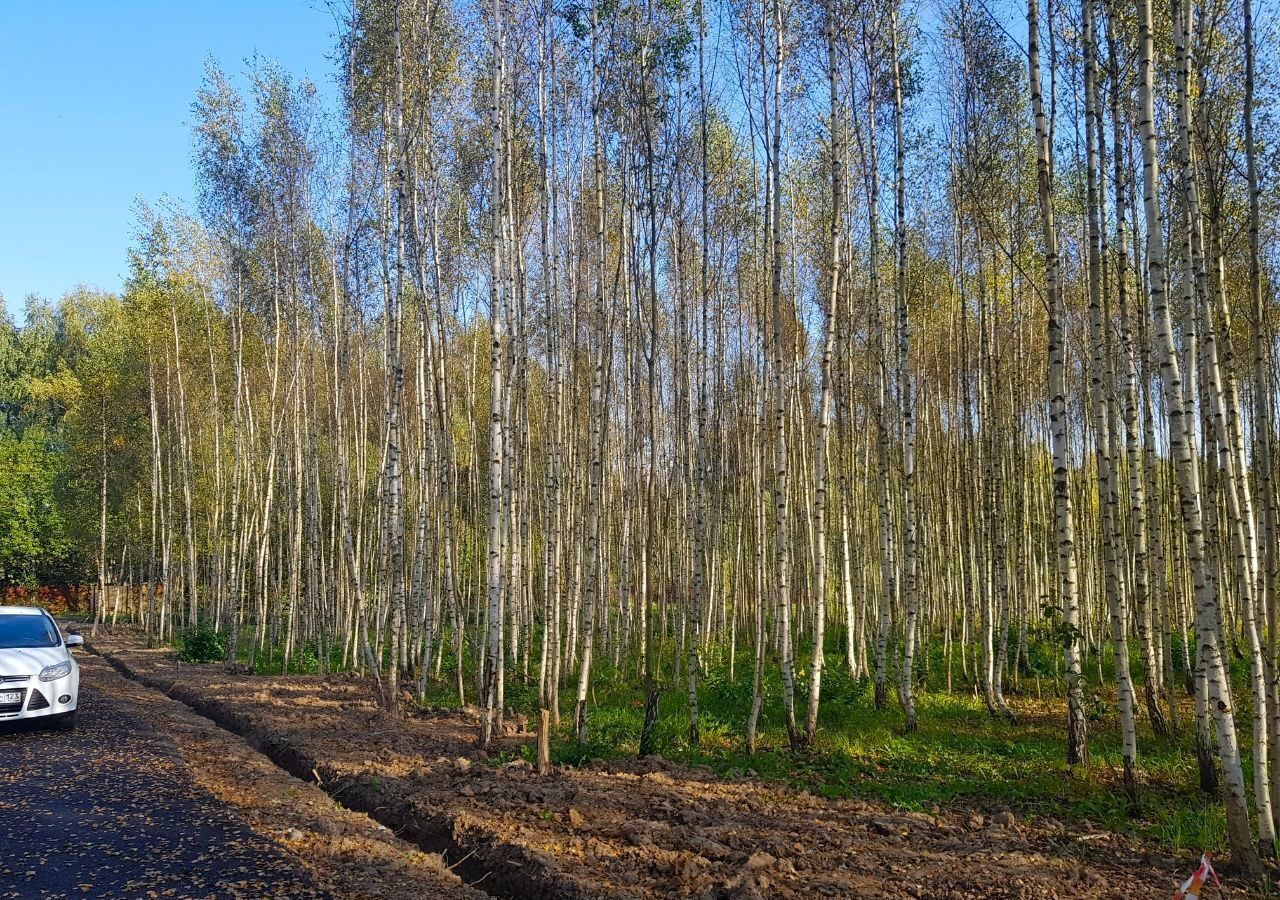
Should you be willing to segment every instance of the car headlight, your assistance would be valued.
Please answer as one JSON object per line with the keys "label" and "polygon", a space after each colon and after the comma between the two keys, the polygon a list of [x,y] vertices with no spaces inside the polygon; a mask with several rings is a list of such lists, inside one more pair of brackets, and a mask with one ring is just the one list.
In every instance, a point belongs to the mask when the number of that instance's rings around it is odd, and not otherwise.
{"label": "car headlight", "polygon": [[71,673],[72,667],[72,662],[68,660],[63,662],[48,666],[42,669],[38,677],[40,682],[47,682],[57,680],[66,677]]}

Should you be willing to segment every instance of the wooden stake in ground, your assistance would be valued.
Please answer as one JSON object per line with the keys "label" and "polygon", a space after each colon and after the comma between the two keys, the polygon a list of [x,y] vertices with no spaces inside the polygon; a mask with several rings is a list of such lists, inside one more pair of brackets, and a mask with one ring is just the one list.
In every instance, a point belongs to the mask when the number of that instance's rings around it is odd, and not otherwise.
{"label": "wooden stake in ground", "polygon": [[541,708],[539,716],[539,724],[537,738],[537,774],[544,776],[550,774],[552,770],[550,758],[550,711],[546,708]]}

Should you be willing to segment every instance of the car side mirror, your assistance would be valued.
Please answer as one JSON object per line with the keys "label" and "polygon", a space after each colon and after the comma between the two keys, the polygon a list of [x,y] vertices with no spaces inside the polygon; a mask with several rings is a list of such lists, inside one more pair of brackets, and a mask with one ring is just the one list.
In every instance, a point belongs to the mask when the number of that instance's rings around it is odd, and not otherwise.
{"label": "car side mirror", "polygon": [[70,634],[65,639],[65,644],[68,648],[73,647],[78,647],[83,646],[84,640],[82,636],[78,634]]}

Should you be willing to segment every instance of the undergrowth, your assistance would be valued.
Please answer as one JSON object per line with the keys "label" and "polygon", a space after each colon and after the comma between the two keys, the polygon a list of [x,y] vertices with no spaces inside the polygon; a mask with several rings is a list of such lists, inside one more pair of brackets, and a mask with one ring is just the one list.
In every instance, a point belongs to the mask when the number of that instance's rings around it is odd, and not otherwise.
{"label": "undergrowth", "polygon": [[177,636],[175,642],[179,659],[187,662],[198,663],[222,662],[226,657],[227,648],[225,634],[216,631],[210,624],[201,624],[182,631]]}
{"label": "undergrowth", "polygon": [[[1049,817],[1079,827],[1105,829],[1149,840],[1173,853],[1224,849],[1225,821],[1220,801],[1198,790],[1192,729],[1194,709],[1184,696],[1179,735],[1156,737],[1141,717],[1139,723],[1140,810],[1130,811],[1121,786],[1121,752],[1110,667],[1104,654],[1101,681],[1096,668],[1086,667],[1086,706],[1091,719],[1089,764],[1069,768],[1065,763],[1065,707],[1052,643],[1035,641],[1017,678],[1006,680],[1006,697],[1018,717],[1016,724],[991,716],[969,687],[956,660],[948,683],[942,644],[936,641],[926,646],[917,703],[919,728],[908,735],[892,684],[885,709],[876,710],[872,683],[848,676],[840,646],[828,648],[817,739],[806,751],[793,752],[788,745],[777,663],[767,666],[756,754],[746,755],[743,736],[752,698],[750,648],[739,648],[731,679],[727,651],[705,656],[698,689],[700,741],[696,748],[688,741],[689,711],[686,675],[663,672],[655,751],[667,759],[724,775],[756,777],[831,798],[878,799],[906,811],[934,808],[1009,809],[1021,817]],[[589,703],[589,744],[579,744],[573,735],[574,679],[566,678],[560,701],[561,721],[553,737],[552,758],[560,766],[636,755],[643,721],[643,684],[634,665],[616,669],[607,657],[596,663]],[[226,652],[210,630],[199,629],[179,636],[179,651],[186,659],[221,660]],[[537,720],[537,682],[510,671],[504,704]],[[430,679],[423,705],[457,705],[451,651],[444,652],[439,679]],[[241,640],[239,659],[261,674],[280,674],[283,658],[280,650],[252,650],[252,640]],[[313,643],[295,645],[288,666],[289,674],[316,674],[321,653]],[[797,666],[796,711],[802,729],[808,666]],[[468,702],[476,702],[474,659],[469,651],[463,661]],[[330,671],[341,667],[340,648],[330,648]],[[409,671],[402,682],[412,688],[418,675]],[[532,761],[534,748],[526,745],[519,753]],[[1236,659],[1232,674],[1243,677],[1244,669]],[[1248,709],[1239,710],[1239,721],[1248,721]]]}
{"label": "undergrowth", "polygon": [[[831,648],[823,681],[818,733],[811,748],[795,753],[788,746],[780,679],[776,665],[766,672],[756,754],[746,755],[743,736],[752,698],[750,655],[741,651],[731,680],[726,657],[705,658],[698,691],[700,743],[690,745],[687,681],[668,678],[663,682],[655,748],[662,757],[687,765],[706,767],[722,775],[756,777],[828,797],[877,799],[904,810],[927,810],[933,807],[1012,811],[1021,817],[1047,817],[1079,827],[1105,829],[1149,840],[1173,853],[1223,849],[1226,823],[1220,801],[1198,790],[1192,730],[1168,737],[1155,736],[1140,718],[1140,810],[1130,811],[1121,786],[1121,748],[1112,692],[1094,674],[1085,691],[1091,724],[1089,764],[1070,768],[1065,763],[1065,705],[1052,678],[1041,677],[1038,699],[1035,673],[1020,673],[1017,686],[1006,685],[1006,696],[1019,718],[1016,724],[990,716],[981,699],[968,692],[958,669],[953,673],[953,693],[922,689],[917,698],[919,728],[908,735],[892,688],[885,709],[875,710],[873,685],[847,675],[838,648]],[[554,762],[576,766],[594,759],[616,759],[636,755],[643,721],[643,687],[636,672],[614,670],[607,661],[599,664],[589,708],[589,744],[578,744],[572,730],[574,692],[568,689],[561,694],[561,720],[551,747]],[[506,689],[506,705],[536,717],[537,686],[514,680]],[[422,702],[438,706],[457,702],[448,682],[433,685]],[[806,685],[799,677],[796,692],[797,716],[803,721]],[[932,647],[931,671],[935,677],[945,668],[939,647]],[[1183,725],[1193,720],[1193,708],[1182,710]],[[532,762],[534,749],[527,745],[519,753]]]}

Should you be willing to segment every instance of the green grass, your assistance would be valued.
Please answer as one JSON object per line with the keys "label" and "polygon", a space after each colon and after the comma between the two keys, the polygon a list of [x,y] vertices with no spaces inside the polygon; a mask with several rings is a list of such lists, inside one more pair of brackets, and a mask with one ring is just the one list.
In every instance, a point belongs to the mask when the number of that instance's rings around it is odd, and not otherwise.
{"label": "green grass", "polygon": [[[1159,739],[1140,723],[1140,812],[1130,815],[1121,785],[1121,749],[1115,711],[1104,685],[1091,684],[1090,763],[1084,768],[1065,765],[1065,705],[1044,681],[1044,700],[1035,699],[1034,678],[1020,677],[1023,695],[1007,694],[1020,719],[1015,725],[989,716],[982,702],[969,694],[922,691],[918,697],[918,731],[906,735],[895,694],[883,710],[874,709],[872,685],[851,679],[839,664],[840,654],[832,651],[824,678],[817,739],[805,753],[793,753],[787,745],[780,678],[775,664],[768,672],[756,754],[746,756],[742,740],[751,701],[750,659],[742,654],[731,682],[723,660],[706,660],[699,690],[701,743],[689,745],[687,685],[664,684],[657,733],[657,753],[679,763],[707,767],[726,776],[748,775],[810,791],[826,798],[876,798],[903,810],[925,810],[935,805],[946,808],[1009,809],[1021,817],[1046,816],[1079,827],[1091,826],[1143,838],[1175,853],[1223,849],[1225,828],[1221,802],[1198,791],[1192,732]],[[573,693],[567,690],[561,697],[562,723],[553,743],[553,759],[563,766],[636,754],[643,717],[643,693],[634,672],[626,677],[603,664],[598,671],[590,714],[590,743],[579,746],[571,731]],[[535,686],[512,683],[506,690],[506,705],[532,714],[537,702]],[[426,703],[443,704],[457,701],[446,684],[431,689]],[[805,685],[797,684],[797,715],[804,716]],[[1247,733],[1247,710],[1238,718]],[[521,754],[532,760],[533,748],[525,747]],[[955,686],[962,688],[957,666]]]}

